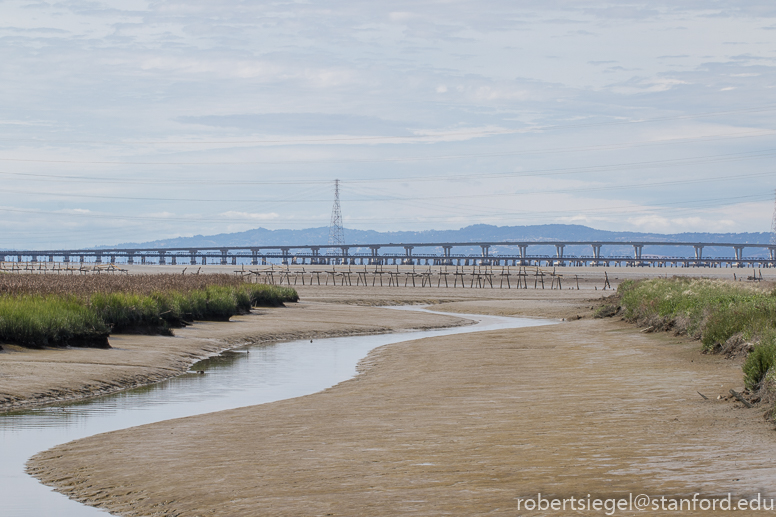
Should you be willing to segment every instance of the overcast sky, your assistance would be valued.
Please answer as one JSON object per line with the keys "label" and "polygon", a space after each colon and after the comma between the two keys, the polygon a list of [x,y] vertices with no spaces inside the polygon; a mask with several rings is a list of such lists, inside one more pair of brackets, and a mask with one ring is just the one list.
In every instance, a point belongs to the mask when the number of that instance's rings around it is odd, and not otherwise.
{"label": "overcast sky", "polygon": [[477,223],[504,225],[579,223],[602,229],[673,233],[685,231],[770,231],[776,184],[776,4],[773,0],[637,2],[555,1],[447,1],[337,2],[125,1],[0,2],[0,248],[76,247],[245,230],[260,226],[274,229],[328,226],[335,178],[339,178],[345,227],[381,230],[451,229]]}

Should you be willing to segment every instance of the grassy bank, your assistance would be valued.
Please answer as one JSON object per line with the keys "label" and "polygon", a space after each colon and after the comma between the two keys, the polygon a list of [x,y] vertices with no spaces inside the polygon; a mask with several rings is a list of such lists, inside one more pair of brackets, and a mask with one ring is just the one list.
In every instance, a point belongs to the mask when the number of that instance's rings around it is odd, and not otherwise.
{"label": "grassy bank", "polygon": [[625,319],[637,323],[655,331],[663,330],[688,335],[701,341],[703,350],[708,353],[720,353],[730,356],[746,356],[743,368],[746,387],[753,395],[771,403],[776,402],[776,289],[772,286],[754,286],[718,280],[674,278],[623,282],[618,289],[618,306],[612,305],[600,308],[600,315],[605,316],[621,312]]}
{"label": "grassy bank", "polygon": [[171,329],[183,326],[196,320],[226,320],[233,315],[246,313],[254,306],[277,306],[299,300],[294,289],[258,284],[248,284],[227,275],[208,275],[183,277],[179,275],[146,275],[115,277],[57,277],[41,275],[0,275],[0,341],[35,348],[49,346],[82,346],[107,347],[110,332],[140,332],[172,335]]}

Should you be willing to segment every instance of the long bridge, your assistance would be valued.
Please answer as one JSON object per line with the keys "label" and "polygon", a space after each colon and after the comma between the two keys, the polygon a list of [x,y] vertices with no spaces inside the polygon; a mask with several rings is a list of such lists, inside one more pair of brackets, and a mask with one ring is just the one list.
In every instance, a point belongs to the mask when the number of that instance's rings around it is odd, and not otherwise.
{"label": "long bridge", "polygon": [[[679,242],[558,241],[495,241],[491,242],[398,243],[337,245],[180,247],[158,248],[125,248],[50,250],[12,250],[0,251],[0,262],[61,262],[175,265],[181,264],[260,265],[272,264],[293,265],[363,264],[368,265],[415,264],[460,266],[467,265],[561,266],[654,267],[776,267],[776,244],[758,244]],[[692,256],[660,256],[644,252],[651,247],[666,247],[692,249]],[[608,247],[631,247],[630,255],[614,256],[601,253]],[[729,249],[731,253],[727,256],[704,257],[704,248]],[[556,253],[544,254],[531,254],[531,247],[554,247]],[[582,247],[590,250],[589,254],[571,255],[565,252],[567,247]],[[760,252],[758,257],[744,257],[745,250],[754,250]],[[480,248],[478,253],[454,253],[473,249]]]}

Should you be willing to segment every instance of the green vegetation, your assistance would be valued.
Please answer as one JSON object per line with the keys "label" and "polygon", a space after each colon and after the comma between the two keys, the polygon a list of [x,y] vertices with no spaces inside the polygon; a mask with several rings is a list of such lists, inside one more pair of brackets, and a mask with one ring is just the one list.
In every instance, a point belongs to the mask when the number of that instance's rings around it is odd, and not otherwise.
{"label": "green vegetation", "polygon": [[32,348],[40,348],[46,346],[64,346],[69,344],[85,346],[108,347],[109,326],[101,319],[97,313],[85,305],[81,300],[53,295],[45,296],[28,295],[20,297],[0,297],[0,338],[2,342],[13,343]]}
{"label": "green vegetation", "polygon": [[776,372],[773,368],[776,363],[776,336],[772,333],[768,333],[768,335],[762,338],[747,357],[743,367],[746,387],[752,390],[759,388],[766,379],[769,374],[774,375]]}
{"label": "green vegetation", "polygon": [[743,369],[746,387],[753,392],[760,390],[759,396],[764,400],[776,400],[776,289],[765,289],[759,286],[743,285],[717,280],[677,278],[622,282],[617,290],[625,319],[660,330],[671,330],[677,333],[689,335],[701,341],[705,352],[710,353],[722,352],[731,355],[747,354]]}
{"label": "green vegetation", "polygon": [[700,339],[706,352],[718,350],[732,337],[739,334],[746,341],[758,340],[766,332],[776,329],[776,292],[749,285],[741,285],[718,280],[673,278],[638,281],[626,281],[619,285],[618,292],[626,319],[653,326],[657,330],[673,330]]}
{"label": "green vegetation", "polygon": [[214,285],[191,285],[189,289],[176,290],[168,284],[166,289],[143,294],[148,282],[147,278],[135,282],[143,285],[143,289],[133,289],[132,281],[125,285],[126,291],[107,292],[103,289],[76,294],[62,294],[61,285],[57,286],[57,294],[12,294],[0,295],[0,341],[34,348],[65,345],[108,347],[107,336],[112,332],[139,332],[171,335],[171,328],[184,326],[195,320],[228,320],[232,315],[248,313],[253,306],[277,306],[299,300],[294,289],[266,285],[228,282],[215,278]]}

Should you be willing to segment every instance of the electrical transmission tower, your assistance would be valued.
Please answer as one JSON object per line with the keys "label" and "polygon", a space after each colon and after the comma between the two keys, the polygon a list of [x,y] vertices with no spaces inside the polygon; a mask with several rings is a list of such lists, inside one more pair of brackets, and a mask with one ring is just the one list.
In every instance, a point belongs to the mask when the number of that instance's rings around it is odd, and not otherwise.
{"label": "electrical transmission tower", "polygon": [[[776,202],[775,200],[774,211],[772,220],[771,237],[771,244],[776,245]],[[774,192],[776,198],[776,189]]]}
{"label": "electrical transmission tower", "polygon": [[339,180],[335,179],[335,195],[334,204],[332,210],[330,226],[329,232],[328,243],[331,246],[345,245],[344,231],[339,196]]}

